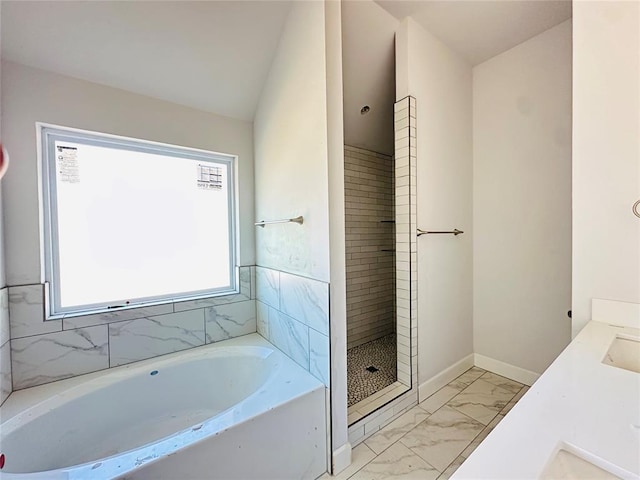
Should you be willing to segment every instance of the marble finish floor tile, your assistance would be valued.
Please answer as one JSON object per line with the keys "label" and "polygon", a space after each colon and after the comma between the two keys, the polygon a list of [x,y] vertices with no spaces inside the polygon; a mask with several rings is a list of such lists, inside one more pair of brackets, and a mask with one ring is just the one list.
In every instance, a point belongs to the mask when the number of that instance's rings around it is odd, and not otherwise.
{"label": "marble finish floor tile", "polygon": [[[397,357],[396,334],[391,334],[347,350],[347,374],[348,406],[352,406],[395,382],[397,378],[397,369],[396,365]],[[370,366],[375,366],[379,371],[371,372],[365,369]]]}
{"label": "marble finish floor tile", "polygon": [[346,480],[350,478],[364,466],[376,457],[375,453],[363,443],[361,443],[352,450],[352,462],[346,469],[334,476],[332,476],[326,473],[318,480]]}
{"label": "marble finish floor tile", "polygon": [[401,438],[416,426],[427,418],[430,414],[418,405],[402,415],[365,441],[366,445],[377,454],[381,453],[387,448]]}
{"label": "marble finish floor tile", "polygon": [[523,384],[490,372],[486,372],[479,378],[501,388],[510,392],[514,394],[518,393],[522,388]]}
{"label": "marble finish floor tile", "polygon": [[435,467],[439,472],[443,472],[451,463],[472,441],[485,428],[482,424],[454,409],[448,406],[444,406],[401,438],[399,442],[409,448],[427,462]]}
{"label": "marble finish floor tile", "polygon": [[[527,391],[528,387],[495,374],[473,367],[418,405],[399,417],[354,449],[354,464],[337,477],[320,477],[324,480],[331,478],[360,480],[365,479],[401,478],[410,479],[437,478],[441,480],[448,480]],[[485,424],[458,410],[460,408],[491,415]],[[349,408],[349,414],[359,413],[355,407]]]}
{"label": "marble finish floor tile", "polygon": [[454,408],[460,412],[480,422],[487,426],[491,421],[508,403],[515,396],[515,392],[503,389],[482,379],[477,380],[447,403],[447,405]]}
{"label": "marble finish floor tile", "polygon": [[455,397],[461,390],[448,385],[443,387],[418,405],[425,410],[430,413],[434,413],[444,405]]}
{"label": "marble finish floor tile", "polygon": [[375,480],[398,479],[413,480],[417,479],[426,480],[434,480],[441,474],[431,465],[414,453],[408,448],[400,443],[395,443],[354,475],[349,479],[354,480]]}
{"label": "marble finish floor tile", "polygon": [[523,396],[529,389],[531,387],[525,386],[523,386],[520,390],[513,398],[513,399],[509,401],[505,407],[500,411],[500,415],[505,415],[511,411],[511,410],[515,405]]}

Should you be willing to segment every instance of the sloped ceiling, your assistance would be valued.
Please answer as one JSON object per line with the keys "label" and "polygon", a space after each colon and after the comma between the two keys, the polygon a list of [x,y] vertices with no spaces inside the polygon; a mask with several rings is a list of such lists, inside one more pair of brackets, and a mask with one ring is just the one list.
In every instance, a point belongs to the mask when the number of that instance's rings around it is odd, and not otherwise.
{"label": "sloped ceiling", "polygon": [[2,55],[4,59],[157,98],[226,116],[251,121],[290,7],[291,1],[68,1],[5,1],[1,1],[2,14]]}

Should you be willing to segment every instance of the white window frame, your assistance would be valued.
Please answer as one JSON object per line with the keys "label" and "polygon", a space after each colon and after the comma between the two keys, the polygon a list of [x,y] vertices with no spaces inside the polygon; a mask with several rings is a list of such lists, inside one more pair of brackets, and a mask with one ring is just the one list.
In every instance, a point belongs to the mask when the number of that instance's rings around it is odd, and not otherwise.
{"label": "white window frame", "polygon": [[[96,132],[37,122],[36,127],[38,150],[38,157],[41,215],[41,241],[42,277],[45,284],[45,319],[55,319],[128,309],[239,293],[239,276],[237,239],[236,204],[236,179],[237,156],[228,154]],[[126,299],[126,304],[109,302],[63,308],[60,303],[60,287],[58,251],[55,245],[58,235],[56,220],[57,214],[55,147],[56,140],[134,151],[167,155],[174,157],[227,165],[227,194],[229,217],[229,285],[218,288],[150,297]]]}

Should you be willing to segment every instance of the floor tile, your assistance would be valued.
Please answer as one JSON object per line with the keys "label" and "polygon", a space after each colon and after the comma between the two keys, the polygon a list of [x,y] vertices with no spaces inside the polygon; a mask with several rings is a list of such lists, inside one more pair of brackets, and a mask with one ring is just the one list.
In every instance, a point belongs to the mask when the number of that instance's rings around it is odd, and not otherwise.
{"label": "floor tile", "polygon": [[501,388],[510,392],[514,394],[518,393],[523,386],[523,384],[498,375],[490,372],[486,372],[479,378]]}
{"label": "floor tile", "polygon": [[448,406],[444,406],[401,438],[399,442],[406,446],[442,473],[449,465],[471,442],[484,428],[482,424]]}
{"label": "floor tile", "polygon": [[474,438],[473,440],[461,454],[461,457],[468,458],[475,449],[482,443],[495,427],[505,416],[498,415],[481,431],[479,435]]}
{"label": "floor tile", "polygon": [[353,475],[359,470],[376,457],[375,453],[363,443],[361,443],[352,450],[352,462],[347,468],[335,476],[332,476],[326,473],[318,480],[346,480]]}
{"label": "floor tile", "polygon": [[459,455],[445,470],[438,478],[438,480],[448,480],[459,467],[467,459]]}
{"label": "floor tile", "polygon": [[387,448],[398,440],[414,427],[426,419],[430,414],[418,406],[416,406],[389,424],[365,441],[368,447],[378,454],[383,452]]}
{"label": "floor tile", "polygon": [[503,409],[500,413],[501,415],[505,415],[511,411],[511,410],[515,405],[529,389],[529,387],[528,386],[524,386],[515,396]]}
{"label": "floor tile", "polygon": [[449,386],[445,386],[433,394],[425,400],[418,405],[428,412],[433,413],[439,409],[458,394],[461,390]]}
{"label": "floor tile", "polygon": [[475,381],[468,387],[453,398],[446,404],[486,425],[500,412],[515,395],[512,391],[505,390],[481,379]]}
{"label": "floor tile", "polygon": [[375,480],[398,479],[413,480],[417,479],[426,480],[434,480],[439,476],[439,472],[432,466],[410,450],[410,449],[399,443],[395,443],[380,455],[378,456],[349,479],[354,480]]}
{"label": "floor tile", "polygon": [[[353,405],[379,391],[397,380],[397,354],[396,335],[393,333],[367,343],[348,349],[347,354],[347,378],[348,406]],[[366,369],[371,366],[375,366],[378,370],[372,373]]]}
{"label": "floor tile", "polygon": [[483,375],[488,372],[484,370],[477,367],[473,367],[464,373],[448,384],[448,386],[455,388],[461,391]]}

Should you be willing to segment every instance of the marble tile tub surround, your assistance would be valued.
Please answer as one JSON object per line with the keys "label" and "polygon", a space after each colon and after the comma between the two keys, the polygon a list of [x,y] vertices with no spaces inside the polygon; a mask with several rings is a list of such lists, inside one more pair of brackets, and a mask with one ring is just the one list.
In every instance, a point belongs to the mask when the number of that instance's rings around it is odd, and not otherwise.
{"label": "marble tile tub surround", "polygon": [[328,387],[330,375],[329,360],[329,283],[257,266],[256,271],[256,305],[257,329],[259,333],[296,362],[320,380]]}
{"label": "marble tile tub surround", "polygon": [[10,340],[10,325],[8,299],[8,288],[6,287],[0,289],[0,406],[10,394],[12,390],[11,365]]}
{"label": "marble tile tub surround", "polygon": [[[32,285],[8,287],[8,300],[10,341],[1,347],[0,356],[2,360],[2,385],[12,384],[14,390],[25,388],[191,348],[251,333],[257,332],[255,301],[255,267],[240,267],[240,290],[238,294],[136,308],[125,310],[44,321],[44,285]],[[4,371],[5,359],[11,356],[9,378]]]}
{"label": "marble tile tub surround", "polygon": [[[353,449],[351,465],[337,476],[324,475],[321,480],[372,479],[403,478],[408,479],[448,479],[513,407],[528,390],[526,386],[478,368],[473,367],[419,404],[393,417],[383,428],[373,429],[367,438]],[[477,403],[491,410],[491,418],[487,415],[482,423],[462,411]]]}

